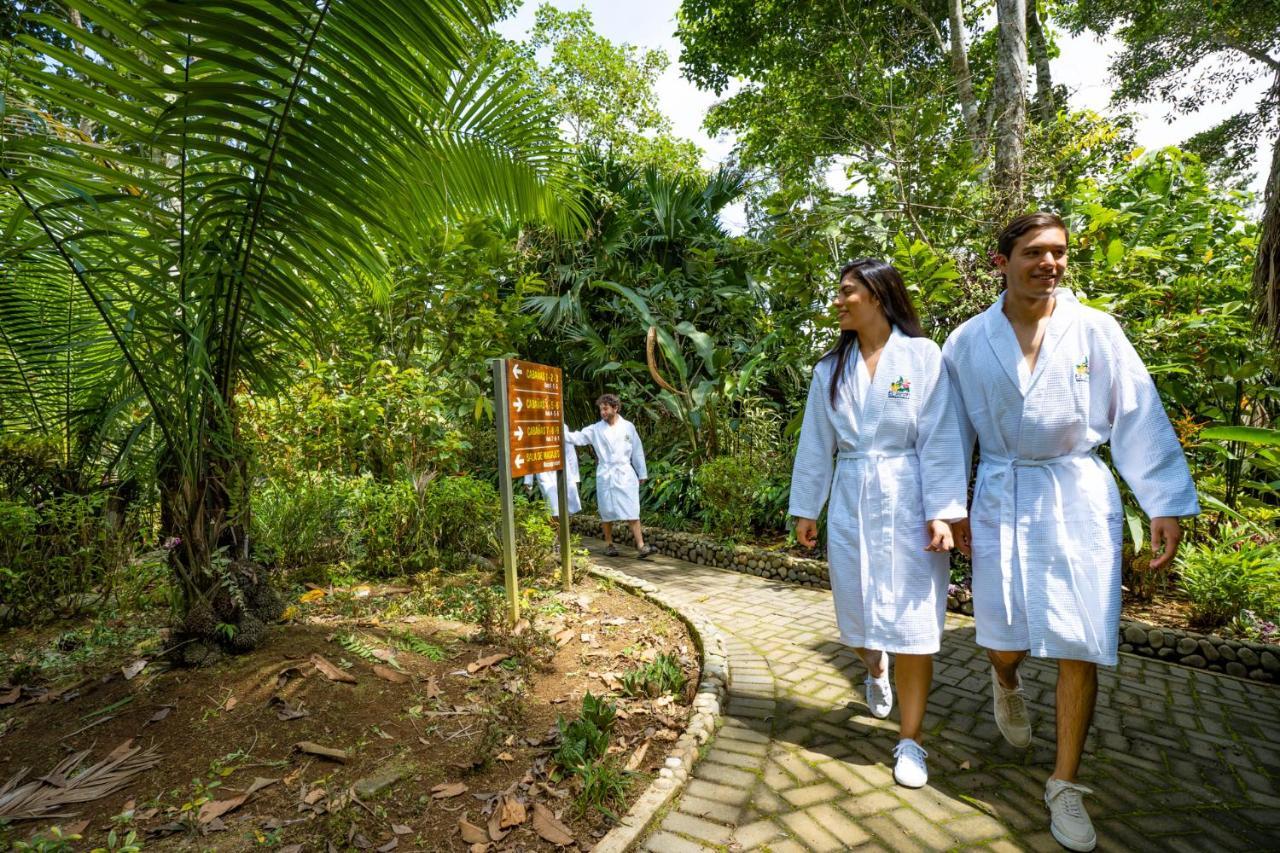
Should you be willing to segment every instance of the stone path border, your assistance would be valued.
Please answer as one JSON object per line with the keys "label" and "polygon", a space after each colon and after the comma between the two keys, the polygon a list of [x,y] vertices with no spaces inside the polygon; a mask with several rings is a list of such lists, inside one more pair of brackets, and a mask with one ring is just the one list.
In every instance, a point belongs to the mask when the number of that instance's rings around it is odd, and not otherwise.
{"label": "stone path border", "polygon": [[623,853],[630,848],[667,804],[683,790],[699,757],[699,749],[712,738],[722,719],[721,709],[730,680],[730,667],[726,651],[726,641],[721,631],[696,608],[660,589],[652,583],[607,566],[592,564],[589,569],[593,575],[613,582],[669,610],[687,625],[700,649],[701,665],[700,681],[693,703],[693,714],[685,731],[678,740],[659,771],[659,777],[653,781],[620,822],[592,848],[593,853]]}
{"label": "stone path border", "polygon": [[[1157,626],[1134,620],[1122,620],[1119,629],[1119,651],[1265,683],[1280,683],[1280,647],[1191,631]],[[722,545],[704,536],[648,528],[645,543],[654,545],[661,553],[699,565],[705,565],[814,588],[830,589],[827,565],[824,561],[795,557],[749,546]],[[580,535],[599,536],[599,519],[589,516],[576,516],[571,524]],[[973,616],[972,603],[968,595],[948,596],[949,611]],[[619,542],[630,543],[630,531],[622,527],[614,531]]]}

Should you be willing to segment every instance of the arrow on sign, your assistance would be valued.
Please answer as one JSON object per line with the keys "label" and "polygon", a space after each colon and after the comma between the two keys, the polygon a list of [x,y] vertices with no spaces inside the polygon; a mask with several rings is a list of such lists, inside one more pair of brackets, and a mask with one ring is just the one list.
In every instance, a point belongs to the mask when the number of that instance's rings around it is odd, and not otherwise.
{"label": "arrow on sign", "polygon": [[512,368],[513,376],[518,380],[522,372],[519,365],[513,365],[513,370]]}
{"label": "arrow on sign", "polygon": [[523,428],[518,426],[514,433],[514,437],[515,437],[517,441],[521,440],[523,436]]}
{"label": "arrow on sign", "polygon": [[518,396],[513,404],[513,408],[518,412],[522,411],[523,406],[522,401]]}
{"label": "arrow on sign", "polygon": [[515,458],[515,464],[517,468],[523,466],[524,458],[522,455],[518,454]]}

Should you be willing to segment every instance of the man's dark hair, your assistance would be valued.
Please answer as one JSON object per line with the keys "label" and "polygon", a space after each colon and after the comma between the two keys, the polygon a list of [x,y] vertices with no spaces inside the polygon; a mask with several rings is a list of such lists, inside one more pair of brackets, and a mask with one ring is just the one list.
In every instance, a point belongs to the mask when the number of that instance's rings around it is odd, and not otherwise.
{"label": "man's dark hair", "polygon": [[621,407],[621,400],[616,394],[606,393],[599,396],[596,401],[596,406],[606,405],[620,411]]}
{"label": "man's dark hair", "polygon": [[1060,228],[1069,239],[1070,233],[1068,227],[1061,217],[1051,212],[1040,211],[1022,215],[1009,222],[1000,233],[997,242],[997,252],[1007,258],[1011,256],[1014,246],[1019,238],[1028,232],[1051,228]]}

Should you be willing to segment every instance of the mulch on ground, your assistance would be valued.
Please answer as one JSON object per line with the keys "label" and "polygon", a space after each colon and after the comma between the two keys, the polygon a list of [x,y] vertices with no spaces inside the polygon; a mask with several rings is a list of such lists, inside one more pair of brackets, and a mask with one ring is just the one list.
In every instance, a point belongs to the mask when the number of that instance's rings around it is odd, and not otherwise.
{"label": "mulch on ground", "polygon": [[[310,605],[301,621],[275,627],[258,651],[197,670],[170,669],[153,660],[135,674],[138,662],[122,658],[59,691],[24,688],[19,701],[0,710],[0,785],[25,767],[28,781],[46,773],[75,750],[87,750],[91,764],[124,744],[154,750],[159,760],[115,793],[0,830],[0,846],[53,825],[82,834],[85,848],[103,844],[109,830],[136,831],[148,849],[246,849],[507,850],[588,849],[613,823],[602,811],[577,809],[575,778],[558,779],[553,761],[557,717],[576,718],[585,692],[609,695],[620,708],[610,749],[616,762],[636,770],[627,799],[638,797],[685,726],[697,677],[696,650],[684,626],[665,610],[591,578],[558,595],[520,636],[486,639],[471,625],[411,615],[388,621],[366,613],[355,621]],[[691,687],[682,697],[628,698],[619,696],[621,674],[665,651],[679,657]],[[432,660],[432,645],[444,651],[444,660]]]}

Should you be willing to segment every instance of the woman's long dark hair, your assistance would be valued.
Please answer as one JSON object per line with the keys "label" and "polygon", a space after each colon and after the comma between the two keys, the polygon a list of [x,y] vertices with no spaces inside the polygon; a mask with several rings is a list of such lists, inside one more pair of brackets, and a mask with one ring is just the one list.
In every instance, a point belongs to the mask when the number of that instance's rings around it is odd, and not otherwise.
{"label": "woman's long dark hair", "polygon": [[[925,337],[924,332],[900,271],[892,265],[882,260],[870,258],[863,258],[846,263],[840,270],[837,280],[837,287],[841,287],[845,278],[851,275],[863,283],[878,301],[888,322],[909,337]],[[842,331],[839,340],[819,361],[835,356],[836,362],[829,390],[831,405],[835,405],[840,385],[843,379],[850,352],[857,345],[857,334],[853,331]]]}

